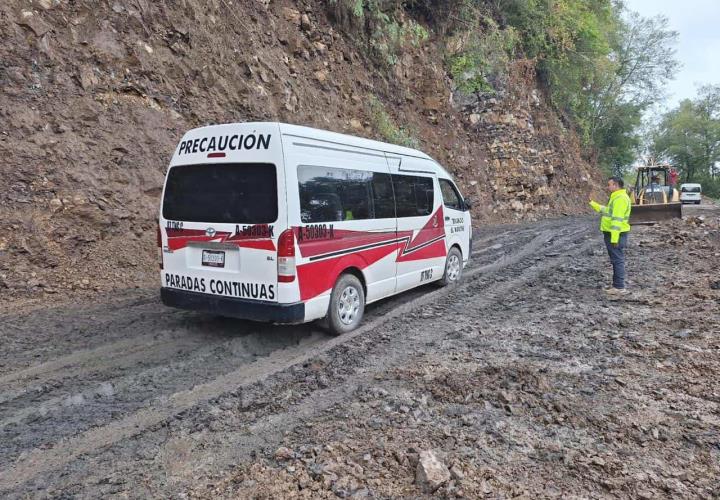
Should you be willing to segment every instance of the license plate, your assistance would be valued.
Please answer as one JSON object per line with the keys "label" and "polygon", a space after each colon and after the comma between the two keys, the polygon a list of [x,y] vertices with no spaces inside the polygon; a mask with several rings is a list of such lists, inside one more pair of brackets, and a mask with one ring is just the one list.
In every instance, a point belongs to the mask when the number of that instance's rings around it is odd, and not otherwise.
{"label": "license plate", "polygon": [[206,266],[215,267],[224,267],[225,261],[225,251],[219,251],[203,250],[202,255],[202,265]]}

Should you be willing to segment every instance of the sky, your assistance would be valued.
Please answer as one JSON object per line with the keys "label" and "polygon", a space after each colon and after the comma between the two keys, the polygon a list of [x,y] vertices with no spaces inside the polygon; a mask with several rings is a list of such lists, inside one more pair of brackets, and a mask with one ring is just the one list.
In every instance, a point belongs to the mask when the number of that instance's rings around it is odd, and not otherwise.
{"label": "sky", "polygon": [[720,0],[624,0],[630,10],[638,12],[645,17],[651,17],[661,14],[667,16],[671,28],[679,33],[679,39],[676,58],[681,62],[681,67],[674,81],[670,82],[667,89],[668,99],[660,110],[674,108],[682,99],[693,98],[697,95],[698,84],[720,84]]}

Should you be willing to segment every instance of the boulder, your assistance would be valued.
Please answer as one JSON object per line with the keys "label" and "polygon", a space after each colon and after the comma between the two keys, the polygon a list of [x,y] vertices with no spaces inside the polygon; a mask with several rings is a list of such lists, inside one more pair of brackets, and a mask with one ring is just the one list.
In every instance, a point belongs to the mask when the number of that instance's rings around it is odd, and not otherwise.
{"label": "boulder", "polygon": [[424,493],[433,493],[444,484],[450,480],[451,475],[446,465],[441,461],[438,458],[432,450],[428,450],[419,452],[419,458],[416,470],[416,483]]}

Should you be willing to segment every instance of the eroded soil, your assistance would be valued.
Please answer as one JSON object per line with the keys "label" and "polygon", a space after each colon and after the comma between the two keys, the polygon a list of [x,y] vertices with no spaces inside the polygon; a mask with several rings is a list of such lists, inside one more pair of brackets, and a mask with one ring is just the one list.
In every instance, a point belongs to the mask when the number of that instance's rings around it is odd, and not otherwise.
{"label": "eroded soil", "polygon": [[595,220],[567,218],[520,226],[491,226],[478,231],[474,257],[461,286],[451,290],[428,287],[370,306],[363,328],[344,337],[328,337],[314,325],[287,327],[260,325],[171,310],[159,305],[156,290],[133,290],[90,298],[59,297],[45,307],[29,302],[13,313],[7,303],[1,319],[3,343],[0,372],[0,489],[3,496],[168,496],[259,498],[415,497],[424,495],[415,475],[419,453],[432,449],[452,474],[433,494],[450,497],[547,497],[558,496],[646,498],[715,497],[720,488],[719,291],[720,228],[717,210],[696,218],[632,230],[629,263],[631,295],[610,301],[601,289],[609,280],[609,266]]}

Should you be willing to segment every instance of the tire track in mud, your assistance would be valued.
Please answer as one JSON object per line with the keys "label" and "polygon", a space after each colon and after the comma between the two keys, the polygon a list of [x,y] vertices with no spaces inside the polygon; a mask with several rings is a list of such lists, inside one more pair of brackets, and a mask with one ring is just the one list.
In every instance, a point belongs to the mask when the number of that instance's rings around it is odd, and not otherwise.
{"label": "tire track in mud", "polygon": [[[212,462],[215,470],[221,470],[238,462],[238,450],[244,450],[244,459],[254,458],[249,451],[255,448],[275,449],[283,440],[277,429],[292,428],[306,420],[312,420],[337,405],[347,402],[348,396],[360,387],[373,385],[377,372],[388,372],[428,345],[442,340],[435,329],[411,329],[401,332],[393,332],[393,343],[402,343],[402,349],[374,349],[370,346],[355,346],[359,353],[364,355],[362,370],[351,370],[351,375],[340,376],[340,384],[331,383],[327,388],[314,390],[290,409],[256,418],[240,431],[223,432],[210,443],[193,448],[192,463],[185,464],[188,470],[194,470],[193,481],[177,485],[177,493],[198,485],[196,464]],[[511,279],[496,285],[491,294],[473,295],[475,310],[490,306],[517,288],[528,284],[538,279],[547,272],[567,262],[567,257],[577,256],[597,245],[597,241],[586,240],[576,245],[565,257],[543,261],[539,266],[526,268],[514,273]],[[455,289],[460,295],[484,289],[483,279],[479,278],[468,286]],[[445,303],[452,293],[442,298]],[[585,232],[581,230],[576,236]],[[487,274],[488,279],[493,275]]]}
{"label": "tire track in mud", "polygon": [[[256,357],[268,355],[273,350],[262,347],[274,333],[287,339],[288,328],[251,324],[255,331],[239,337],[227,335],[193,336],[178,334],[178,328],[131,338],[80,351],[0,377],[0,436],[7,444],[0,454],[0,463],[16,458],[23,450],[44,446],[97,424],[99,417],[108,420],[124,416],[145,406],[151,401],[216,376],[239,364],[252,362]],[[427,292],[428,286],[369,306],[368,319],[379,316],[403,303],[411,302]],[[512,242],[479,250],[476,254],[501,249],[506,252],[525,243],[525,239],[537,233],[536,229],[512,233]],[[222,321],[239,323],[235,320],[204,320],[200,319],[184,329],[190,331],[204,328],[212,330]],[[306,336],[321,335],[313,324],[293,328],[292,332],[301,331],[300,335],[294,335],[296,343]],[[146,322],[135,322],[141,332],[158,325],[157,317],[151,316]],[[201,370],[205,363],[221,367],[216,370]],[[484,239],[507,238],[507,231]],[[131,305],[146,305],[148,301],[142,300]],[[191,373],[191,380],[183,375]],[[139,369],[130,371],[136,364]],[[471,267],[477,263],[471,260]],[[281,341],[276,346],[283,347]]]}
{"label": "tire track in mud", "polygon": [[423,305],[429,304],[455,291],[470,287],[474,281],[469,279],[484,273],[490,274],[523,261],[551,242],[551,249],[561,249],[579,234],[587,231],[586,227],[569,231],[543,230],[532,232],[537,235],[517,251],[509,255],[505,252],[490,264],[466,267],[466,281],[458,287],[433,291],[398,306],[390,299],[387,314],[374,317],[359,329],[347,335],[330,339],[317,338],[302,342],[296,347],[287,347],[275,351],[266,357],[189,389],[177,392],[152,403],[152,407],[146,407],[105,425],[88,430],[75,437],[60,441],[49,450],[37,449],[26,452],[14,465],[0,472],[0,489],[13,488],[40,474],[59,468],[78,457],[111,446],[124,439],[140,434],[177,414],[224,394],[251,385],[291,366],[303,362],[372,330],[384,323],[402,316]]}
{"label": "tire track in mud", "polygon": [[[49,426],[55,431],[54,438],[62,438],[66,434],[85,430],[101,416],[108,418],[128,413],[146,405],[148,401],[168,394],[192,384],[187,374],[193,377],[204,368],[204,376],[209,377],[216,376],[225,369],[224,364],[218,365],[217,360],[230,357],[236,362],[249,363],[254,361],[256,356],[266,355],[276,349],[272,345],[258,346],[253,351],[242,348],[247,339],[242,337],[237,339],[230,339],[221,343],[206,344],[198,343],[199,348],[188,355],[186,345],[159,351],[173,361],[160,365],[125,374],[123,369],[112,378],[104,377],[98,380],[82,381],[83,388],[78,391],[62,391],[61,395],[40,401],[24,401],[20,396],[13,406],[5,404],[0,409],[0,417],[9,416],[0,421],[0,435],[7,443],[12,437],[17,448],[17,439],[37,433],[30,431]],[[14,427],[18,432],[13,436],[10,427],[24,422],[23,428]],[[90,416],[78,408],[86,410],[90,407],[94,408]],[[62,420],[63,433],[55,421]],[[2,449],[0,456],[0,463],[4,454]],[[163,359],[159,358],[157,362],[162,363]],[[172,347],[171,343],[163,347]],[[118,411],[118,406],[124,410]]]}
{"label": "tire track in mud", "polygon": [[[54,359],[0,376],[0,404],[11,400],[27,391],[28,382],[38,386],[68,378],[75,378],[104,369],[112,369],[130,367],[133,362],[143,360],[142,352],[148,353],[148,358],[156,351],[161,354],[166,349],[181,344],[190,347],[220,341],[222,336],[200,336],[191,340],[183,338],[176,333],[177,329],[190,330],[202,325],[193,324],[188,327],[181,317],[170,329],[163,325],[163,332],[138,335],[107,344],[102,344],[94,348],[78,350]],[[526,243],[525,238],[538,234],[538,228],[533,228],[516,231],[509,228],[501,233],[483,237],[480,242],[494,241],[512,234],[513,240],[505,244],[499,244],[476,249],[472,255],[468,270],[478,265],[476,258],[491,259],[498,253],[502,255]],[[406,302],[427,291],[422,287],[370,305],[367,317],[384,313],[388,300]],[[161,323],[154,317],[138,323],[135,331],[142,332]],[[260,334],[266,335],[270,326],[246,323],[251,329],[260,330]],[[136,301],[141,305],[157,304],[157,298]],[[190,315],[194,313],[172,311],[165,315],[180,314]],[[256,332],[249,331],[246,335],[251,335]],[[190,320],[191,323],[204,323]],[[212,328],[205,330],[210,332]]]}

